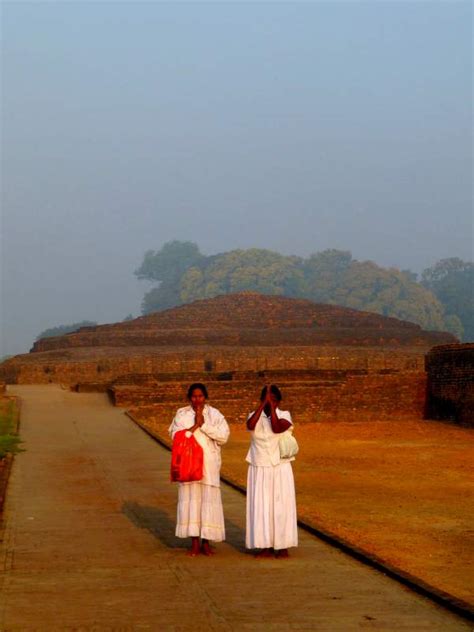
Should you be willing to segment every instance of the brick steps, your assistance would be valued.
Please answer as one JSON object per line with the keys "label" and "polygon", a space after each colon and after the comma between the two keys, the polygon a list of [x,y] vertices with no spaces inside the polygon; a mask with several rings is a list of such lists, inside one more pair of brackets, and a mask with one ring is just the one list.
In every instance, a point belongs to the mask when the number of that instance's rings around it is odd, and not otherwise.
{"label": "brick steps", "polygon": [[[394,417],[398,419],[422,418],[424,413],[426,382],[426,374],[410,372],[391,375],[348,375],[344,380],[282,381],[278,382],[284,397],[282,407],[291,411],[297,423],[324,421],[388,420]],[[185,405],[187,383],[170,383],[152,387],[117,386],[109,390],[116,405],[137,410],[141,417],[172,419],[176,409]],[[220,409],[230,422],[244,423],[248,411],[255,409],[262,383],[261,379],[251,381],[207,382],[211,405]]]}
{"label": "brick steps", "polygon": [[[109,389],[113,400],[118,405],[125,405],[129,402],[134,404],[169,403],[185,405],[188,383],[170,382],[147,386],[125,385],[115,385]],[[261,380],[230,382],[207,382],[206,384],[212,402],[248,399],[253,402],[258,399],[262,385]],[[295,400],[300,397],[317,397],[319,393],[328,389],[339,389],[344,385],[344,380],[320,380],[316,381],[296,382],[278,382],[285,399]]]}

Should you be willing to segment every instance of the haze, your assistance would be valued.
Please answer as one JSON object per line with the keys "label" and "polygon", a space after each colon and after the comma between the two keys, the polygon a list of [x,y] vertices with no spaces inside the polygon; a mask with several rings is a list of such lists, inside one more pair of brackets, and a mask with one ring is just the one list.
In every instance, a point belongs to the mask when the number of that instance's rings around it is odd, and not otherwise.
{"label": "haze", "polygon": [[472,148],[471,125],[472,89],[472,11],[470,2],[161,3],[91,2],[3,2],[2,181],[2,355],[28,351],[38,333],[48,327],[89,319],[107,323],[139,315],[141,298],[149,286],[132,275],[147,249],[158,249],[169,239],[195,240],[205,254],[255,246],[303,256],[328,248],[349,249],[356,258],[418,271],[445,257],[472,258]]}

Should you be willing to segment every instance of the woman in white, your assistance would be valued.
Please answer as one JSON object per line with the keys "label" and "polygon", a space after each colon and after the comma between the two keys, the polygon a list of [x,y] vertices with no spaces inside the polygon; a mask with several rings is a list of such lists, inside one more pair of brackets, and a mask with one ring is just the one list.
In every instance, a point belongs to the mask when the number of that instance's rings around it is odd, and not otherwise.
{"label": "woman in white", "polygon": [[279,447],[279,435],[293,425],[290,412],[281,410],[278,406],[282,398],[280,390],[274,385],[263,388],[259,404],[256,410],[250,414],[247,420],[247,427],[251,434],[251,443],[246,459],[249,464],[247,484],[246,547],[250,549],[262,549],[257,557],[270,557],[273,553],[280,558],[288,558],[288,548],[298,546],[297,521],[294,479],[290,459],[281,459]]}
{"label": "woman in white", "polygon": [[220,489],[221,445],[225,444],[229,436],[229,427],[223,415],[216,409],[207,404],[208,395],[206,387],[200,383],[194,383],[188,389],[189,406],[178,409],[169,430],[172,439],[177,431],[185,429],[193,433],[198,443],[202,446],[204,456],[203,479],[197,482],[179,483],[176,536],[180,538],[192,537],[191,556],[200,554],[213,555],[208,541],[220,542],[225,539],[224,519]]}

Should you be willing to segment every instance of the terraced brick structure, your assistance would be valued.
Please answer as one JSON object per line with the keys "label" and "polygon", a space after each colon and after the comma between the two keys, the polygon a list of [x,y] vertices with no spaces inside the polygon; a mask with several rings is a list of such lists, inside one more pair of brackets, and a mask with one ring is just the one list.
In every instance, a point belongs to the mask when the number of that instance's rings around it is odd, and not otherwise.
{"label": "terraced brick structure", "polygon": [[230,421],[240,421],[254,403],[262,385],[275,382],[282,388],[287,406],[295,413],[299,422],[318,421],[384,420],[394,415],[402,417],[424,416],[426,390],[425,353],[435,345],[455,343],[456,339],[450,333],[425,331],[415,324],[371,313],[297,299],[240,292],[201,301],[120,323],[82,328],[77,332],[36,342],[30,353],[12,358],[0,365],[0,379],[9,383],[60,383],[77,390],[108,390],[116,404],[131,409],[139,407],[141,417],[168,416],[184,402],[187,385],[192,381],[202,381],[207,384],[213,404],[222,410]]}

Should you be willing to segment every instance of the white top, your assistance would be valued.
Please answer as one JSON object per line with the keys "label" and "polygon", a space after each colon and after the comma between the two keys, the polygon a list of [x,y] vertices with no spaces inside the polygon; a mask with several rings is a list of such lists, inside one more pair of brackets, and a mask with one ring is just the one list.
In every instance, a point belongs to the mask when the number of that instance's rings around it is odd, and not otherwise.
{"label": "white top", "polygon": [[[219,487],[220,483],[221,452],[220,446],[226,443],[228,439],[230,431],[226,420],[219,410],[206,404],[203,411],[204,421],[203,425],[194,431],[194,436],[203,449],[204,457],[203,478],[201,482],[208,485]],[[195,412],[191,405],[178,409],[168,431],[173,439],[177,431],[191,428],[195,422]]]}
{"label": "white top", "polygon": [[[253,432],[251,430],[251,441],[249,450],[246,459],[247,462],[255,466],[273,466],[278,465],[281,461],[280,457],[279,442],[280,433],[273,433],[270,419],[263,410]],[[276,407],[276,413],[279,419],[285,419],[293,425],[290,412],[281,410]],[[253,412],[248,415],[248,420],[253,414]]]}

